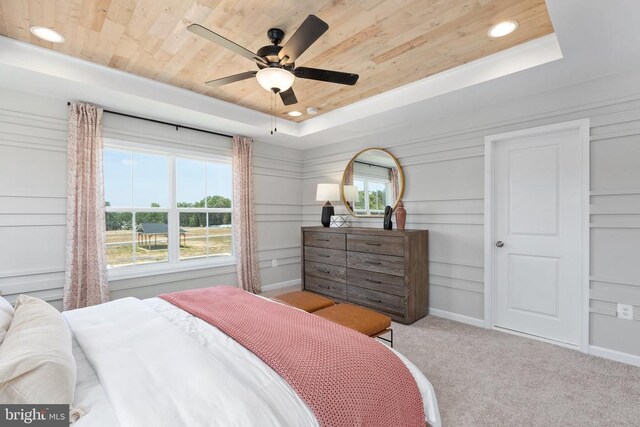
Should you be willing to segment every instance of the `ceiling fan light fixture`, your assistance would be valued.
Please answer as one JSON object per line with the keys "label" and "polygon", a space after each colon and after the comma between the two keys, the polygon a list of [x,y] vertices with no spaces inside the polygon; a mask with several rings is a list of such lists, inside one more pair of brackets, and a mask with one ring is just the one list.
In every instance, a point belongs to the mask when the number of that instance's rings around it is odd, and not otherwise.
{"label": "ceiling fan light fixture", "polygon": [[37,26],[30,27],[30,32],[40,39],[54,43],[62,43],[65,41],[65,37],[58,32],[52,29],[47,27]]}
{"label": "ceiling fan light fixture", "polygon": [[268,67],[269,68],[264,68],[258,71],[256,75],[258,82],[265,90],[277,93],[286,91],[291,87],[296,77],[290,72],[282,68]]}
{"label": "ceiling fan light fixture", "polygon": [[493,26],[489,29],[488,34],[490,37],[495,38],[503,37],[510,34],[518,28],[518,22],[514,21],[503,21]]}

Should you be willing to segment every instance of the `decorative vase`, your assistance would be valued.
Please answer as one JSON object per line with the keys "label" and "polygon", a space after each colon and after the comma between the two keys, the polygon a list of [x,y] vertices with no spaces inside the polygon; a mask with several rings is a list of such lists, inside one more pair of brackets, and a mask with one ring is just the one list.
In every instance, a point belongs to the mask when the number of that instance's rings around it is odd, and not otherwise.
{"label": "decorative vase", "polygon": [[396,218],[396,223],[398,230],[403,230],[405,229],[406,221],[406,210],[402,201],[399,201],[397,206],[395,210]]}

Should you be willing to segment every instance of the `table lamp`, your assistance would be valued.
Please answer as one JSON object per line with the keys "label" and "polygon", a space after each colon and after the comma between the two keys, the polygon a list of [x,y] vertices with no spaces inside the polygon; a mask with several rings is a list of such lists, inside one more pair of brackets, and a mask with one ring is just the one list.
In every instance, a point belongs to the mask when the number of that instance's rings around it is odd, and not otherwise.
{"label": "table lamp", "polygon": [[[351,185],[344,185],[342,189],[343,189],[343,200],[349,207],[353,208],[353,203],[358,202],[358,187]],[[343,228],[350,227],[350,214],[334,214],[331,218],[330,227],[339,228]]]}
{"label": "table lamp", "polygon": [[330,184],[322,183],[317,185],[316,201],[326,201],[325,205],[323,206],[321,218],[321,222],[324,227],[329,227],[330,225],[331,216],[334,215],[334,208],[330,202],[340,200],[339,189],[339,184]]}
{"label": "table lamp", "polygon": [[343,188],[344,193],[345,201],[353,204],[353,203],[357,202],[359,198],[359,194],[358,187],[354,185],[345,185]]}

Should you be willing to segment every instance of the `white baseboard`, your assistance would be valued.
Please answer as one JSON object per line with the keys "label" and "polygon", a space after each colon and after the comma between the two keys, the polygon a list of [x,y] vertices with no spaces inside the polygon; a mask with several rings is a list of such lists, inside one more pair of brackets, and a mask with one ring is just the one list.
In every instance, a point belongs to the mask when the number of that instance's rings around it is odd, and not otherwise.
{"label": "white baseboard", "polygon": [[429,310],[429,315],[440,317],[451,320],[463,323],[482,328],[484,328],[484,320],[464,315],[430,307]]}
{"label": "white baseboard", "polygon": [[589,347],[589,354],[600,357],[624,363],[640,367],[640,356],[613,350],[591,345]]}
{"label": "white baseboard", "polygon": [[271,284],[262,286],[261,288],[261,292],[263,292],[275,290],[282,288],[298,285],[301,285],[301,279],[295,279],[293,280],[292,280],[276,283]]}

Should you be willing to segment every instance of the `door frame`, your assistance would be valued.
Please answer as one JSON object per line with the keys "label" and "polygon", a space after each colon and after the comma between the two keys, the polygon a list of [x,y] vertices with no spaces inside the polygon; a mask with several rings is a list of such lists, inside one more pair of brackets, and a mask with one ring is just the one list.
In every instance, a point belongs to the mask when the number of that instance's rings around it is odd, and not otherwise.
{"label": "door frame", "polygon": [[[494,317],[495,293],[495,248],[494,244],[495,198],[495,152],[494,148],[496,143],[513,138],[526,137],[538,134],[545,134],[568,130],[578,130],[580,139],[579,152],[581,159],[581,212],[580,299],[581,306],[579,346],[569,346],[585,353],[589,353],[589,289],[590,261],[589,251],[590,239],[589,208],[590,194],[590,122],[588,118],[486,136],[484,146],[484,170],[485,174],[484,191],[484,328],[495,329]],[[553,343],[557,342],[533,336],[534,335],[518,334]]]}

